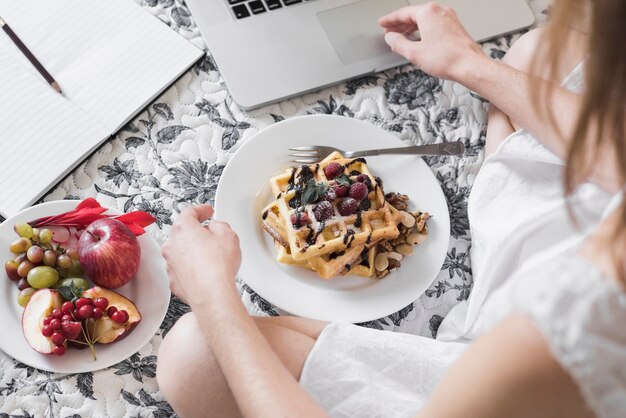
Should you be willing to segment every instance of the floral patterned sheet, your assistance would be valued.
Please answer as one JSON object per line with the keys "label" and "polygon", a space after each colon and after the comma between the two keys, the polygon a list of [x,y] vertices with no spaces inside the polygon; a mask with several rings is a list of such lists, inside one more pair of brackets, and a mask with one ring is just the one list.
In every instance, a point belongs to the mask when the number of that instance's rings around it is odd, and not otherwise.
{"label": "floral patterned sheet", "polygon": [[[482,163],[486,123],[487,102],[458,84],[433,78],[409,65],[364,77],[313,93],[248,112],[243,111],[234,104],[211,57],[209,53],[168,90],[50,192],[44,200],[96,198],[104,205],[126,211],[136,209],[147,211],[157,217],[157,227],[151,232],[160,243],[168,236],[170,226],[180,211],[189,204],[213,202],[220,175],[234,152],[249,138],[264,127],[290,117],[308,114],[333,114],[365,120],[391,132],[409,144],[464,140],[468,153],[462,158],[425,157],[439,181],[448,201],[451,220],[451,240],[445,263],[430,288],[416,301],[392,315],[362,325],[435,337],[440,322],[453,305],[468,298],[472,287],[472,270],[468,252],[471,244],[467,214],[467,200],[474,178]],[[0,352],[0,417],[168,417],[176,415],[159,392],[155,377],[158,348],[163,337],[188,307],[173,296],[167,314],[158,332],[150,342],[129,358],[110,368],[92,373],[61,375],[39,371],[17,362]],[[206,48],[182,0],[137,0],[150,12],[200,47]],[[242,282],[239,286],[245,304],[253,315],[277,315],[282,314]],[[500,59],[519,34],[482,44],[485,52]],[[539,23],[546,20],[548,0],[530,0]]]}

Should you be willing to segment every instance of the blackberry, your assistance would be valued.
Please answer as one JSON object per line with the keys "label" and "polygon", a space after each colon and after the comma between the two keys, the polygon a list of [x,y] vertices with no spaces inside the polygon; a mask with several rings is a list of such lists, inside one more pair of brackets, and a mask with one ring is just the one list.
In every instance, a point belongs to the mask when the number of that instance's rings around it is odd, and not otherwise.
{"label": "blackberry", "polygon": [[368,188],[368,190],[371,186],[371,182],[372,184],[370,177],[364,174],[359,174],[361,175],[358,175],[356,180],[360,183],[364,183]]}
{"label": "blackberry", "polygon": [[329,180],[331,180],[342,174],[343,170],[343,167],[339,164],[335,162],[331,162],[331,163],[327,165],[324,169],[324,172],[326,176]]}
{"label": "blackberry", "polygon": [[333,187],[336,197],[346,197],[348,194],[349,190],[347,186],[341,185],[337,185]]}
{"label": "blackberry", "polygon": [[314,212],[315,218],[320,222],[326,221],[332,217],[334,213],[333,208],[331,203],[326,200],[322,201],[315,207]]}
{"label": "blackberry", "polygon": [[343,216],[347,216],[352,215],[356,212],[358,208],[358,204],[356,200],[350,197],[348,197],[339,202],[338,207],[339,213]]}
{"label": "blackberry", "polygon": [[306,225],[308,221],[308,216],[306,212],[296,211],[298,212],[293,213],[290,218],[292,225],[297,229],[301,227]]}
{"label": "blackberry", "polygon": [[349,196],[354,199],[358,201],[360,201],[366,198],[368,194],[368,188],[366,184],[364,183],[356,182],[350,186],[349,192]]}

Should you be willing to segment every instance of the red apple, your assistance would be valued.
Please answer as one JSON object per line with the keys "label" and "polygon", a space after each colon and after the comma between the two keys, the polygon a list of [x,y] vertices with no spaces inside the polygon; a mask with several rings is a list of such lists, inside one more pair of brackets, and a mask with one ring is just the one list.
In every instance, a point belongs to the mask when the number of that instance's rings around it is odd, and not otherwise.
{"label": "red apple", "polygon": [[118,310],[125,310],[129,315],[128,320],[124,323],[115,323],[109,316],[104,316],[96,321],[94,336],[98,343],[106,344],[115,342],[124,338],[132,332],[142,319],[141,315],[135,304],[125,297],[115,292],[96,286],[95,286],[83,292],[82,296],[94,300],[98,298],[103,297],[107,299],[109,303],[109,307],[113,306]]}
{"label": "red apple", "polygon": [[23,311],[22,320],[22,326],[24,335],[29,345],[38,352],[44,354],[52,354],[55,346],[51,339],[42,335],[43,322],[46,317],[48,317],[53,309],[62,307],[63,299],[58,291],[45,288],[37,291],[32,295],[30,300]]}
{"label": "red apple", "polygon": [[120,221],[110,218],[102,218],[91,223],[80,237],[78,244],[78,254],[80,263],[88,277],[97,285],[108,288],[118,288],[126,284],[135,276],[139,269],[141,253],[139,242],[132,231]]}

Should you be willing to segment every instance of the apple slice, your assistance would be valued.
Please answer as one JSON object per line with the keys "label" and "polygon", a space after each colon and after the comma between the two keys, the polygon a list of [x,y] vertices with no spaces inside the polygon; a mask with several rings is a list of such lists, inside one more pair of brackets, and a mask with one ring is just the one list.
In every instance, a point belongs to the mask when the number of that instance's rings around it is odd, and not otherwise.
{"label": "apple slice", "polygon": [[106,315],[96,321],[94,336],[98,343],[106,344],[118,341],[129,335],[139,323],[142,318],[140,313],[135,304],[125,297],[113,291],[95,286],[83,292],[82,296],[93,299],[104,297],[109,301],[109,306],[113,306],[119,310],[126,310],[130,318],[124,323],[116,323]]}
{"label": "apple slice", "polygon": [[55,346],[51,339],[42,335],[43,320],[50,315],[51,311],[55,308],[60,308],[63,302],[62,296],[55,290],[45,288],[37,291],[32,295],[30,300],[23,311],[22,320],[22,326],[24,335],[29,345],[38,352],[44,354],[52,354]]}

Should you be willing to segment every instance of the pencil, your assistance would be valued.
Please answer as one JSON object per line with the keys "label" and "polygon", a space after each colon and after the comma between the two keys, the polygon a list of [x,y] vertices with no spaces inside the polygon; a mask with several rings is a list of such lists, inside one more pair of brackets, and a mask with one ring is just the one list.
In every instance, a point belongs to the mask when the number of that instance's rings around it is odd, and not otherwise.
{"label": "pencil", "polygon": [[0,16],[0,26],[18,48],[43,77],[53,89],[59,93],[62,93],[60,86],[43,66],[17,36],[5,21]]}

